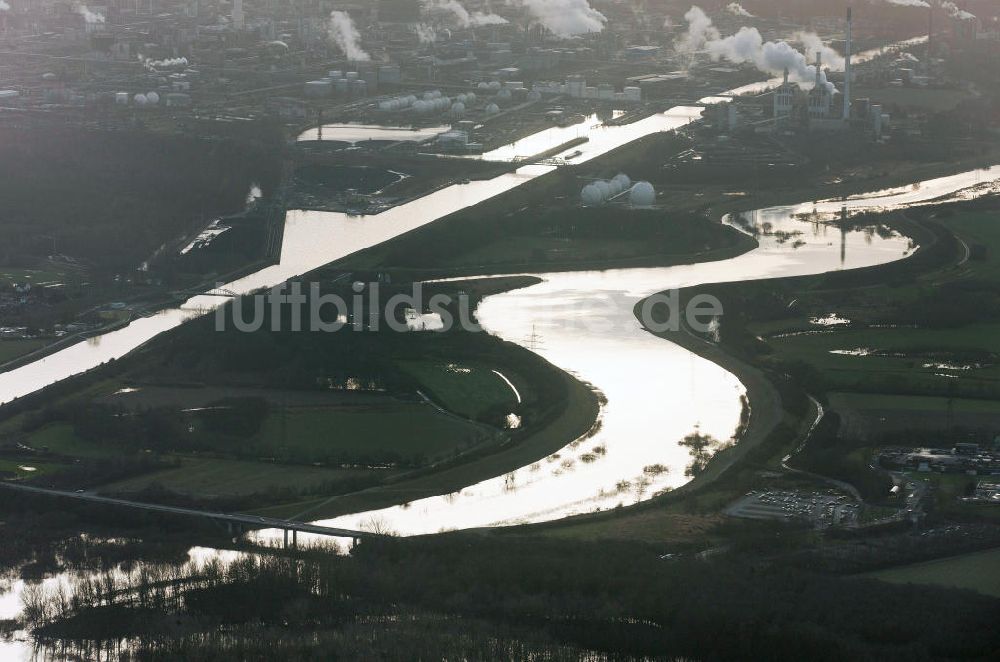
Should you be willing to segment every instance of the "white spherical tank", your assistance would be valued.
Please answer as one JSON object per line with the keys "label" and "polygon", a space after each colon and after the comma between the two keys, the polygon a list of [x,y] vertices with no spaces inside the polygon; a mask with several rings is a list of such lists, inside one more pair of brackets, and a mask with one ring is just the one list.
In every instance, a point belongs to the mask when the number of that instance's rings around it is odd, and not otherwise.
{"label": "white spherical tank", "polygon": [[458,102],[453,104],[451,108],[451,112],[453,116],[458,117],[463,116],[466,110],[464,103]]}
{"label": "white spherical tank", "polygon": [[492,103],[487,106],[485,110],[488,115],[495,115],[500,112],[499,105]]}
{"label": "white spherical tank", "polygon": [[612,188],[608,182],[604,181],[598,181],[593,184],[601,194],[602,200],[606,200],[610,198],[612,194]]}
{"label": "white spherical tank", "polygon": [[618,183],[622,191],[629,189],[633,185],[629,177],[623,173],[620,173],[614,177],[612,181],[614,181]]}
{"label": "white spherical tank", "polygon": [[466,103],[469,104],[475,103],[477,99],[477,95],[475,93],[471,92],[466,95]]}
{"label": "white spherical tank", "polygon": [[640,181],[633,186],[630,193],[630,204],[635,207],[649,207],[656,203],[656,192],[652,184],[646,181]]}
{"label": "white spherical tank", "polygon": [[512,98],[512,94],[511,90],[507,89],[502,89],[497,93],[497,97],[499,100],[506,101],[510,100]]}
{"label": "white spherical tank", "polygon": [[595,206],[601,204],[604,200],[601,191],[593,184],[589,184],[581,190],[581,200],[584,205],[589,206]]}
{"label": "white spherical tank", "polygon": [[152,91],[146,94],[147,102],[150,105],[157,105],[160,100],[159,93]]}
{"label": "white spherical tank", "polygon": [[143,107],[147,105],[148,101],[145,94],[137,94],[132,98],[136,106]]}

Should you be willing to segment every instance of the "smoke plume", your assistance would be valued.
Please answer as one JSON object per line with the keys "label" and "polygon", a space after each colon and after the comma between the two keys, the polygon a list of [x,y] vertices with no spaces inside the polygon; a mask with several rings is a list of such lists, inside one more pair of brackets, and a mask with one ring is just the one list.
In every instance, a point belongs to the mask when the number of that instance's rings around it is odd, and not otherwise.
{"label": "smoke plume", "polygon": [[727,12],[733,15],[748,18],[754,18],[754,15],[745,9],[742,5],[737,2],[733,2],[725,7]]}
{"label": "smoke plume", "polygon": [[942,9],[946,10],[952,18],[960,20],[972,20],[977,19],[975,15],[958,7],[954,2],[946,1],[941,4]]}
{"label": "smoke plume", "polygon": [[80,4],[75,7],[76,14],[77,13],[84,17],[86,24],[101,24],[105,23],[105,19],[104,15],[92,11],[84,4]]}
{"label": "smoke plume", "polygon": [[183,57],[175,58],[169,58],[162,60],[156,60],[149,58],[145,58],[140,54],[138,58],[149,71],[160,69],[164,69],[188,66],[189,62],[187,58]]}
{"label": "smoke plume", "polygon": [[458,25],[463,28],[478,27],[489,25],[495,25],[506,24],[509,22],[499,15],[477,11],[471,13],[461,4],[456,0],[425,0],[425,6],[450,12]]}
{"label": "smoke plume", "polygon": [[[807,56],[784,41],[765,41],[757,28],[742,27],[736,34],[723,38],[704,12],[699,7],[693,7],[685,16],[689,24],[688,32],[679,41],[678,50],[684,52],[707,51],[714,60],[724,59],[737,64],[752,63],[758,70],[773,75],[780,75],[787,69],[791,80],[804,83],[817,81],[817,68],[810,64]],[[813,58],[817,52],[826,59],[826,64],[833,69],[843,68],[844,60],[823,44],[817,35],[799,33],[798,38]],[[827,80],[825,72],[820,69],[818,81],[832,93],[836,90],[834,85]]]}
{"label": "smoke plume", "polygon": [[427,44],[436,42],[437,38],[436,30],[431,26],[423,23],[414,25],[414,29],[420,43]]}
{"label": "smoke plume", "polygon": [[684,16],[688,24],[688,31],[678,41],[675,45],[677,51],[690,54],[704,49],[707,43],[717,41],[721,38],[721,34],[714,26],[712,21],[699,6],[693,6]]}
{"label": "smoke plume", "polygon": [[900,6],[924,8],[929,8],[930,4],[924,0],[885,0],[887,3],[895,5]]}
{"label": "smoke plume", "polygon": [[8,3],[3,0],[0,0],[0,11],[9,11],[10,7]]}
{"label": "smoke plume", "polygon": [[564,38],[594,32],[599,32],[604,29],[607,19],[602,13],[594,9],[587,0],[507,0],[508,4],[526,8],[534,20],[542,25],[557,36]]}
{"label": "smoke plume", "polygon": [[361,36],[350,16],[345,12],[336,10],[331,12],[328,24],[328,36],[341,50],[350,61],[367,61],[372,58],[360,45]]}

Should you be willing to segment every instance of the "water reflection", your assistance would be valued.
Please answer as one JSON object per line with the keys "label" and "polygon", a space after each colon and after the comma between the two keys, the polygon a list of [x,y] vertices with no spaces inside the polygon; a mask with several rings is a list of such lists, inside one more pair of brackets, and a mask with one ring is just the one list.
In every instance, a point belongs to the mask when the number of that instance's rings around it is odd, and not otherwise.
{"label": "water reflection", "polygon": [[[634,306],[645,297],[664,290],[702,284],[815,274],[840,269],[853,269],[886,263],[909,255],[914,248],[910,239],[891,233],[846,232],[834,242],[822,232],[810,231],[815,223],[836,218],[845,203],[851,211],[891,209],[936,199],[1000,175],[1000,169],[991,168],[923,182],[921,186],[873,196],[767,208],[728,219],[736,227],[770,228],[757,236],[761,247],[742,256],[719,262],[663,268],[540,274],[541,284],[485,299],[478,312],[483,327],[509,341],[522,343],[532,337],[533,350],[555,365],[598,387],[606,398],[599,429],[592,437],[574,442],[542,462],[463,489],[457,496],[425,498],[400,507],[326,520],[327,525],[355,529],[374,516],[400,534],[420,534],[452,529],[542,521],[624,505],[690,481],[691,449],[681,443],[695,430],[726,444],[740,425],[744,388],[734,376],[714,364],[644,331],[633,314]],[[658,465],[666,470],[650,473],[645,469]]]}

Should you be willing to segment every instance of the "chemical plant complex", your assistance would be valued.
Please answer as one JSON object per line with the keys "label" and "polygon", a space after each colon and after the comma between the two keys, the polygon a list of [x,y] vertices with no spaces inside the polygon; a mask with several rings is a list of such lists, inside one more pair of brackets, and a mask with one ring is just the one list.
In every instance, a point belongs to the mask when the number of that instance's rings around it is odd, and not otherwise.
{"label": "chemical plant complex", "polygon": [[[452,128],[440,141],[440,151],[478,152],[499,145],[546,122],[566,126],[595,111],[621,111],[635,117],[685,102],[694,102],[738,83],[785,75],[785,82],[761,94],[749,93],[723,102],[714,115],[719,130],[728,134],[741,129],[780,135],[798,131],[865,131],[875,140],[887,139],[894,127],[888,109],[866,98],[852,98],[851,86],[948,87],[943,56],[959,57],[970,66],[995,66],[1000,56],[1000,37],[979,19],[939,9],[929,40],[907,51],[878,52],[894,40],[888,20],[873,10],[858,16],[852,45],[850,20],[818,24],[808,33],[797,32],[789,17],[750,18],[725,10],[712,21],[699,8],[690,22],[651,3],[638,13],[614,3],[602,13],[583,4],[554,17],[544,2],[466,3],[420,0],[381,0],[377,2],[230,2],[152,0],[101,5],[37,0],[11,0],[0,13],[0,121],[15,122],[45,116],[104,127],[139,125],[167,131],[270,118],[298,127],[331,122],[389,123]],[[851,69],[850,50],[867,55]]]}

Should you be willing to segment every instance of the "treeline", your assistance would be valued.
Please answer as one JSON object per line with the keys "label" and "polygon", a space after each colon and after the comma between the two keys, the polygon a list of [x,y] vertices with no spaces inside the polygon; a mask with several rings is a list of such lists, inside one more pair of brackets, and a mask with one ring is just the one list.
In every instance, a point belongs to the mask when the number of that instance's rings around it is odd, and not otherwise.
{"label": "treeline", "polygon": [[[723,554],[704,561],[691,557],[663,560],[654,548],[634,544],[497,538],[461,534],[423,539],[366,541],[349,556],[326,556],[308,560],[247,557],[227,567],[192,568],[165,585],[139,572],[87,584],[77,599],[55,593],[31,603],[37,633],[49,637],[95,640],[134,637],[144,650],[196,650],[215,659],[233,659],[271,639],[308,641],[313,655],[337,656],[336,640],[366,623],[373,635],[363,648],[381,654],[382,635],[401,643],[427,641],[412,632],[399,638],[397,623],[433,623],[437,651],[483,650],[495,632],[507,631],[518,645],[544,642],[555,650],[587,650],[619,659],[652,658],[811,660],[888,660],[983,659],[1000,646],[1000,633],[992,626],[998,600],[966,592],[924,587],[885,585],[869,580],[825,576],[793,567],[780,567]],[[226,640],[211,639],[207,647],[201,633],[217,632],[223,626],[232,636]],[[165,634],[164,623],[188,623],[187,630]]]}

